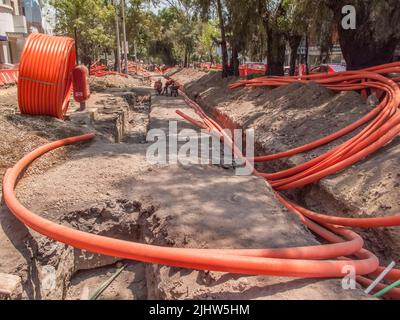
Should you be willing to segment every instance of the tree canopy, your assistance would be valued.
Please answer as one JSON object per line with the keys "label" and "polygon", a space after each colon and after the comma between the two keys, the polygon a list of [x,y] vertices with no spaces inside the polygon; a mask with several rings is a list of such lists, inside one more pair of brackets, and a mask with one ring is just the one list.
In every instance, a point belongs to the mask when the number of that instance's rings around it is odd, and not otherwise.
{"label": "tree canopy", "polygon": [[[396,0],[204,0],[126,0],[126,21],[128,42],[130,47],[130,58],[171,65],[179,63],[186,66],[193,62],[207,61],[213,63],[222,62],[224,69],[223,76],[237,75],[240,59],[268,62],[268,74],[273,75],[283,74],[286,52],[290,51],[290,65],[292,74],[299,61],[297,52],[301,43],[310,41],[320,47],[320,62],[328,61],[334,42],[338,38],[349,69],[358,68],[390,61],[400,40],[400,1]],[[86,62],[92,61],[101,53],[115,49],[116,43],[115,15],[121,16],[121,1],[93,0],[51,0],[56,10],[56,32],[77,38],[81,61]],[[340,26],[343,16],[342,7],[349,4],[355,6],[357,14],[357,30],[345,30]]]}
{"label": "tree canopy", "polygon": [[113,26],[113,20],[115,13],[114,7],[106,1],[102,0],[51,0],[51,5],[55,8],[56,16],[56,27],[55,31],[57,34],[66,35],[76,38],[77,45],[79,49],[79,54],[83,63],[89,64],[99,53],[105,49],[112,49],[115,42],[114,33],[111,31]]}

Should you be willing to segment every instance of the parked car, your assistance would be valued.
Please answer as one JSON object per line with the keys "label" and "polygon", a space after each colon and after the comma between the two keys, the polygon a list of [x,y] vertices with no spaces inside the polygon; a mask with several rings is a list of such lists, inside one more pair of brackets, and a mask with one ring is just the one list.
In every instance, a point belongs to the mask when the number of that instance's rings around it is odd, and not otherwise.
{"label": "parked car", "polygon": [[321,64],[323,65],[316,66],[312,68],[311,67],[310,74],[331,73],[342,72],[347,70],[346,66],[341,64]]}
{"label": "parked car", "polygon": [[[347,69],[345,65],[341,64],[320,64],[322,65],[315,66],[311,68],[309,73],[312,74],[333,73],[346,71]],[[290,68],[291,67],[287,66],[284,69],[285,75],[288,76],[290,72]],[[299,66],[296,66],[295,72],[295,76],[299,76]]]}

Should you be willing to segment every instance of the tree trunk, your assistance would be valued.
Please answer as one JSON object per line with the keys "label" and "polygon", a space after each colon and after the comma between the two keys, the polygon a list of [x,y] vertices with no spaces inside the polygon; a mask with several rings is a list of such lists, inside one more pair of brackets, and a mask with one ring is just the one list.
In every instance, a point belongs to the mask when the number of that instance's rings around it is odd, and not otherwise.
{"label": "tree trunk", "polygon": [[229,76],[229,75],[228,54],[226,36],[225,25],[223,17],[222,6],[221,0],[216,0],[220,27],[221,35],[221,40],[222,60],[222,67],[223,65],[222,77],[225,78]]}
{"label": "tree trunk", "polygon": [[268,67],[266,71],[267,76],[284,76],[284,67],[286,48],[286,42],[285,33],[281,31],[279,26],[278,19],[285,16],[285,9],[283,5],[283,1],[280,1],[277,10],[272,15],[267,7],[266,0],[258,0],[258,10],[263,20],[263,24],[267,37],[267,60]]}
{"label": "tree trunk", "polygon": [[116,6],[115,9],[116,10],[115,15],[116,41],[116,50],[115,59],[116,59],[114,67],[115,67],[115,71],[120,72],[121,72],[121,51],[120,42],[119,23],[119,15],[118,6]]}
{"label": "tree trunk", "polygon": [[[339,40],[344,58],[346,61],[348,70],[357,70],[369,67],[388,63],[393,60],[396,48],[400,41],[400,35],[398,23],[400,8],[400,1],[384,1],[369,1],[353,0],[348,3],[344,1],[332,0],[325,0],[326,3],[334,13],[334,19],[337,26],[339,36]],[[342,27],[342,22],[343,16],[340,10],[344,4],[351,4],[356,6],[356,29],[349,29],[347,30]],[[389,5],[390,10],[385,9],[382,5]],[[379,16],[375,15],[379,12]]]}
{"label": "tree trunk", "polygon": [[79,44],[78,37],[77,28],[74,28],[75,45],[76,62],[76,64],[79,64],[79,54],[78,50]]}
{"label": "tree trunk", "polygon": [[308,75],[310,71],[309,62],[309,37],[308,32],[306,32],[305,37],[305,60],[306,70],[306,74]]}
{"label": "tree trunk", "polygon": [[91,66],[93,61],[92,57],[88,55],[82,54],[81,57],[81,63],[85,65],[88,69],[89,70],[90,70],[90,66]]}
{"label": "tree trunk", "polygon": [[114,55],[115,59],[114,64],[114,71],[118,71],[118,60],[117,55],[118,57],[118,51],[116,47],[114,50]]}
{"label": "tree trunk", "polygon": [[296,66],[298,49],[300,45],[302,38],[302,36],[301,35],[293,34],[295,35],[290,35],[288,36],[288,40],[291,52],[290,57],[290,70],[289,74],[292,76],[295,75]]}
{"label": "tree trunk", "polygon": [[187,47],[185,47],[184,58],[184,68],[187,68],[188,66],[188,52]]}
{"label": "tree trunk", "polygon": [[319,59],[319,63],[321,64],[325,64],[329,62],[331,51],[331,49],[322,48],[321,46],[321,50]]}
{"label": "tree trunk", "polygon": [[234,60],[233,52],[233,48],[231,45],[231,53],[230,57],[229,64],[228,72],[229,76],[233,76],[234,72],[233,70],[234,66],[233,58]]}
{"label": "tree trunk", "polygon": [[239,52],[238,48],[236,44],[232,44],[232,48],[231,67],[231,75],[238,77],[239,77],[240,73],[239,69],[240,67],[239,56]]}
{"label": "tree trunk", "polygon": [[214,58],[213,53],[211,48],[209,52],[210,61],[213,65],[214,63]]}
{"label": "tree trunk", "polygon": [[331,52],[333,48],[333,22],[329,22],[331,23],[323,23],[321,28],[320,37],[320,45],[321,51],[320,49],[319,63],[321,64],[325,64],[329,62]]}
{"label": "tree trunk", "polygon": [[268,68],[265,75],[272,76],[284,76],[284,66],[286,46],[285,38],[283,33],[269,26],[266,22],[265,25],[267,36],[267,58]]}
{"label": "tree trunk", "polygon": [[398,42],[395,38],[391,38],[386,41],[381,43],[377,42],[370,38],[360,34],[357,38],[348,31],[339,31],[340,41],[342,52],[347,65],[347,70],[357,70],[388,63],[393,61],[394,55]]}

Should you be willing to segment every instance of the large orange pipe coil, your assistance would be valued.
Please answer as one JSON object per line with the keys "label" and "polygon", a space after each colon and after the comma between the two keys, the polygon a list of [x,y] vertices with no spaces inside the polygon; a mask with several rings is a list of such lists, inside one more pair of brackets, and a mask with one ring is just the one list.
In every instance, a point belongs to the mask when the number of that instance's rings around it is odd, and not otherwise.
{"label": "large orange pipe coil", "polygon": [[74,39],[66,37],[57,37],[40,34],[32,34],[28,37],[20,62],[18,84],[18,97],[19,107],[22,114],[52,116],[61,119],[63,118],[68,108],[72,87],[72,72],[75,66],[76,57]]}

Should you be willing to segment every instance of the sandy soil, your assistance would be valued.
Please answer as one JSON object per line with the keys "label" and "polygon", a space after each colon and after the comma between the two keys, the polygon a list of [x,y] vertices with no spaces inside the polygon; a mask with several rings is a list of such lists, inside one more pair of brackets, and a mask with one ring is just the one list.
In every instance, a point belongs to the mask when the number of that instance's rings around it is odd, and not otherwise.
{"label": "sandy soil", "polygon": [[[0,175],[3,176],[5,170],[11,166],[25,154],[38,147],[53,140],[81,134],[85,132],[85,128],[76,125],[45,117],[37,117],[33,118],[21,115],[17,112],[17,100],[16,98],[17,90],[15,86],[0,90]],[[26,245],[26,241],[32,238],[28,229],[17,221],[2,205],[0,209],[0,269],[5,273],[15,274],[20,276],[26,287],[30,284],[37,280],[31,274],[36,271],[36,266],[34,262],[31,263],[31,250]],[[24,176],[37,176],[47,171],[50,167],[64,162],[72,156],[77,147],[73,147],[68,149],[60,149],[53,152],[49,153],[47,157],[40,159],[31,165]],[[30,288],[25,295],[32,296],[34,293]],[[17,294],[21,296],[22,292]]]}
{"label": "sandy soil", "polygon": [[[78,112],[79,106],[72,102],[65,121],[44,117],[32,117],[20,115],[18,111],[17,98],[17,88],[14,86],[0,90],[0,153],[0,175],[2,176],[7,168],[11,166],[25,154],[39,146],[54,140],[90,132],[95,132],[101,141],[113,141],[114,133],[107,130],[115,125],[110,119],[117,119],[127,115],[124,119],[126,128],[125,138],[136,141],[144,139],[147,129],[147,124],[143,116],[149,106],[149,96],[141,95],[151,93],[150,88],[128,87],[124,89],[104,87],[103,91],[115,89],[115,93],[94,93],[87,104],[89,108],[84,112]],[[42,238],[39,247],[31,232],[14,218],[2,204],[0,211],[0,270],[5,273],[19,275],[24,283],[24,292],[18,293],[20,297],[39,298],[48,296],[46,292],[42,295],[36,259],[37,251],[47,251],[49,242]],[[26,172],[24,177],[38,177],[49,169],[75,157],[75,153],[81,146],[71,146],[73,147],[59,149],[34,162]],[[58,250],[49,251],[57,255],[59,247],[51,243],[50,248]],[[111,105],[116,107],[108,113],[102,111]],[[140,89],[140,95],[135,95],[132,90]],[[94,109],[98,111],[95,117],[91,117]],[[50,293],[49,296],[57,298],[57,294]],[[45,189],[52,190],[51,183]],[[52,196],[57,197],[53,189]],[[114,263],[116,259],[112,259],[109,263]],[[109,121],[102,121],[109,116]],[[64,256],[60,253],[59,260]],[[96,263],[92,264],[96,267]]]}
{"label": "sandy soil", "polygon": [[98,77],[93,76],[89,79],[91,91],[104,91],[105,88],[120,88],[129,89],[133,87],[139,87],[143,85],[143,80],[130,76],[127,78],[119,76],[109,75],[110,76]]}
{"label": "sandy soil", "polygon": [[[145,270],[144,265],[139,263],[135,264],[134,263],[127,266],[121,274],[101,295],[98,300],[141,300],[146,299],[146,294]],[[100,283],[107,281],[117,270],[123,263],[117,263],[114,268],[108,267],[102,267],[94,269],[80,271],[76,273],[71,281],[66,298],[68,300],[75,300],[78,298],[81,300],[87,300],[93,293],[93,289],[98,287]]]}
{"label": "sandy soil", "polygon": [[[256,141],[256,151],[258,155],[275,153],[303,145],[334,132],[358,119],[373,108],[372,100],[365,101],[359,94],[352,92],[336,94],[313,83],[306,85],[296,84],[272,90],[267,88],[230,90],[226,86],[235,79],[222,80],[219,73],[209,74],[200,71],[184,70],[173,76],[185,86],[186,91],[212,114],[227,125],[255,129]],[[400,171],[399,167],[400,139],[398,138],[383,149],[361,162],[338,174],[324,179],[318,183],[293,193],[297,201],[316,211],[329,214],[359,217],[364,216],[378,216],[396,214],[400,212]],[[380,257],[383,264],[388,264],[392,261],[400,262],[400,228],[382,228],[374,230],[358,230],[363,234],[368,246]],[[287,159],[271,162],[265,165],[264,170],[271,172],[288,168],[312,158],[332,148],[355,134],[355,132],[346,137],[318,149]]]}
{"label": "sandy soil", "polygon": [[[257,177],[237,177],[232,169],[225,169],[218,165],[152,165],[146,159],[146,152],[149,144],[136,142],[116,143],[107,138],[103,131],[96,130],[96,120],[92,121],[89,111],[86,118],[81,114],[70,114],[71,125],[75,123],[86,130],[97,132],[99,136],[92,142],[71,149],[66,147],[67,158],[63,161],[53,161],[39,174],[25,176],[18,185],[17,194],[22,203],[30,209],[46,218],[81,230],[127,240],[168,246],[214,248],[256,248],[313,245],[318,243],[314,236],[302,226],[296,218],[278,203],[270,187]],[[104,294],[103,299],[189,299],[354,299],[367,298],[361,290],[343,291],[341,287],[341,279],[323,280],[306,280],[272,277],[243,277],[222,273],[197,271],[123,261],[113,257],[106,257],[71,248],[43,237],[17,222],[3,205],[0,209],[1,224],[0,233],[0,272],[19,275],[23,281],[22,298],[41,299],[85,299],[106,279],[116,270],[118,263],[129,263],[122,275]],[[148,128],[167,129],[169,120],[177,120],[179,129],[192,128],[175,114],[175,110],[179,109],[192,116],[197,117],[181,98],[160,97],[152,96],[151,109],[147,111]],[[100,110],[112,104],[124,110],[133,106],[122,106],[121,91],[106,92],[93,95],[88,107]],[[48,162],[48,154],[42,160]],[[19,150],[18,158],[24,151]],[[41,127],[40,132],[48,130]],[[15,145],[22,145],[25,140]]]}
{"label": "sandy soil", "polygon": [[[17,112],[18,106],[16,98],[18,88],[14,87],[4,88],[0,90],[0,151],[0,175],[3,175],[6,169],[14,164],[23,155],[37,147],[44,144],[50,140],[58,139],[83,133],[84,129],[80,127],[68,125],[61,121],[44,117],[31,118],[21,115]],[[43,172],[47,168],[53,164],[66,158],[66,152],[62,150],[52,152],[50,157],[45,160],[40,159],[29,169],[28,174]]]}

